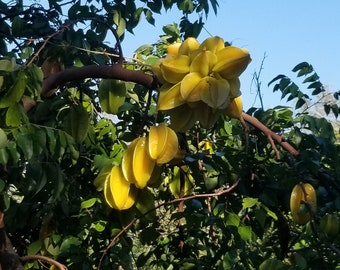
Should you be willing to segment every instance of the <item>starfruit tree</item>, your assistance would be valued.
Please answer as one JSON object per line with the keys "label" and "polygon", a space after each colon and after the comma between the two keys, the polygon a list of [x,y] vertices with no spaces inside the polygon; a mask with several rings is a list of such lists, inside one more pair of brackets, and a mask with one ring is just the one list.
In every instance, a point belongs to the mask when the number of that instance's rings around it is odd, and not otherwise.
{"label": "starfruit tree", "polygon": [[[295,102],[297,111],[283,105],[272,109],[250,108],[246,113],[242,106],[241,83],[239,77],[251,61],[251,54],[247,49],[234,46],[217,35],[200,41],[199,35],[210,7],[217,13],[217,1],[186,1],[85,1],[49,1],[48,7],[36,2],[28,4],[0,2],[0,76],[0,164],[1,215],[0,264],[3,269],[147,269],[315,269],[333,269],[338,265],[339,249],[339,168],[339,147],[330,118],[318,118],[309,113],[314,104],[321,104],[324,115],[338,115],[338,93],[334,93],[333,100],[313,100],[288,77],[280,74],[269,83],[286,98]],[[184,13],[179,24],[167,25],[159,41],[137,48],[134,56],[128,57],[123,54],[125,31],[133,32],[141,17],[154,24],[153,14],[176,7]],[[312,66],[302,62],[293,69],[299,77],[304,76],[312,97],[326,96],[326,92]],[[198,14],[198,19],[191,23],[188,14]]]}

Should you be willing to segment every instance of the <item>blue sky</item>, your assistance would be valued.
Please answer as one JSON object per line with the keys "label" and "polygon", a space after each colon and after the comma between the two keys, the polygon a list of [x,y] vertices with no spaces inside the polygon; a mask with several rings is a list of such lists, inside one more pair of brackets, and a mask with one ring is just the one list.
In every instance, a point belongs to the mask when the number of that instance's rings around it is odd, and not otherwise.
{"label": "blue sky", "polygon": [[[262,0],[253,1],[249,0],[218,0],[220,6],[216,17],[211,10],[205,27],[209,33],[203,30],[198,39],[202,41],[211,34],[221,36],[227,41],[232,42],[234,46],[244,47],[250,50],[252,61],[241,77],[243,98],[245,110],[253,106],[260,107],[259,100],[256,96],[256,90],[252,80],[254,72],[258,72],[264,55],[266,55],[261,77],[264,107],[268,108],[278,105],[286,105],[286,100],[280,100],[280,93],[272,93],[272,86],[267,87],[268,82],[279,74],[285,74],[297,82],[301,81],[290,71],[294,66],[303,61],[310,62],[319,75],[322,83],[329,87],[332,92],[340,89],[340,55],[339,51],[340,45],[340,29],[339,25],[340,1],[336,0],[319,1],[315,0],[288,0],[284,1]],[[122,45],[125,56],[131,56],[140,45],[156,42],[161,34],[163,25],[179,21],[181,14],[174,9],[156,17],[156,23],[155,27],[142,21],[135,31],[135,35],[127,34]]]}

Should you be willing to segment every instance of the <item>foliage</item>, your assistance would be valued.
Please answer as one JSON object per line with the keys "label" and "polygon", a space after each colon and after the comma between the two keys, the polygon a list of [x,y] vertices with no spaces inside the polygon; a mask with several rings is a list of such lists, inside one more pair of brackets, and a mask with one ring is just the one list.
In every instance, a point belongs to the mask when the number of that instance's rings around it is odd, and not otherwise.
{"label": "foliage", "polygon": [[[109,76],[67,81],[44,92],[47,81],[69,69],[90,66],[113,66],[121,60],[122,53],[120,47],[125,31],[133,32],[142,15],[153,24],[153,14],[176,7],[184,13],[179,25],[167,25],[159,43],[138,48],[133,62],[123,62],[124,69],[152,78],[149,66],[164,55],[167,45],[189,36],[197,36],[211,7],[216,14],[218,6],[216,1],[132,1],[70,1],[50,1],[47,9],[37,3],[26,7],[19,2],[12,6],[0,1],[0,116],[0,128],[5,131],[8,141],[0,150],[0,189],[5,210],[5,224],[13,245],[20,256],[38,254],[53,258],[72,269],[207,269],[333,269],[339,265],[340,235],[330,237],[320,229],[320,221],[325,214],[340,215],[340,145],[330,119],[313,115],[311,104],[322,103],[322,99],[313,100],[326,92],[311,64],[301,63],[292,70],[304,78],[303,84],[309,84],[304,91],[288,77],[281,75],[273,79],[274,89],[294,103],[296,109],[304,109],[294,113],[290,107],[280,106],[264,111],[257,108],[249,108],[246,134],[240,121],[222,115],[211,129],[203,129],[198,123],[187,132],[178,134],[187,151],[182,162],[162,166],[161,177],[141,191],[134,206],[128,210],[120,211],[112,209],[107,205],[101,191],[101,183],[108,173],[107,168],[120,163],[129,143],[137,137],[148,134],[150,127],[156,123],[169,122],[168,116],[156,109],[157,88],[150,89],[132,80],[125,82],[126,96],[123,104],[115,115],[104,114],[98,98],[98,85]],[[309,183],[315,188],[317,196],[317,210],[307,225],[298,225],[293,222],[289,208],[290,195],[294,186],[300,182]],[[339,110],[339,93],[335,92],[333,103],[324,103],[323,117],[332,113],[337,119]],[[273,141],[273,134],[248,119],[256,119],[281,138],[277,145]],[[37,260],[25,262],[25,269],[44,269]],[[106,43],[109,31],[118,37],[114,45]],[[191,24],[188,16],[196,12],[200,18]],[[298,152],[286,151],[287,144],[295,148]],[[186,194],[181,193],[185,184]]]}

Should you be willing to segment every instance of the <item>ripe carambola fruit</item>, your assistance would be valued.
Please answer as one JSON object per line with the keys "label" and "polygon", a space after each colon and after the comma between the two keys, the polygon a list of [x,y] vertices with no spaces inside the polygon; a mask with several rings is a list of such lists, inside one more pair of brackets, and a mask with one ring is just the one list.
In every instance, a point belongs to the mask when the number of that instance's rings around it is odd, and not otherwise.
{"label": "ripe carambola fruit", "polygon": [[298,224],[303,225],[307,223],[311,218],[310,212],[307,206],[309,206],[311,211],[314,213],[316,212],[317,204],[316,193],[314,187],[308,183],[303,184],[299,184],[295,185],[291,193],[290,202],[290,208],[293,220]]}
{"label": "ripe carambola fruit", "polygon": [[145,187],[150,179],[155,165],[155,160],[151,159],[148,153],[148,142],[147,138],[143,137],[139,138],[136,144],[133,155],[133,170],[135,182],[136,187],[141,189]]}
{"label": "ripe carambola fruit", "polygon": [[99,83],[98,90],[98,95],[101,106],[103,111],[110,114],[117,114],[120,107],[124,104],[127,91],[125,82],[121,81],[122,80],[108,79],[101,79],[103,80]]}
{"label": "ripe carambola fruit", "polygon": [[173,159],[176,155],[179,149],[178,139],[175,131],[168,127],[163,123],[162,123],[157,126],[153,126],[150,128],[148,140],[148,144],[149,156],[156,161],[157,164],[163,164],[167,163]]}
{"label": "ripe carambola fruit", "polygon": [[176,43],[175,43],[168,45],[166,50],[167,54],[176,55],[178,55],[179,47],[180,47],[182,43],[178,42]]}
{"label": "ripe carambola fruit", "polygon": [[217,58],[217,62],[213,69],[214,72],[218,72],[223,78],[228,79],[232,79],[238,77],[247,67],[251,60],[248,50],[232,46],[228,46],[221,50],[216,53]]}
{"label": "ripe carambola fruit", "polygon": [[194,37],[190,37],[186,39],[185,39],[181,45],[178,50],[178,54],[189,55],[190,55],[191,52],[193,52],[198,49],[200,45],[196,38],[192,38]]}
{"label": "ripe carambola fruit", "polygon": [[137,188],[142,189],[146,186],[151,177],[155,164],[155,160],[150,157],[149,154],[148,139],[144,137],[140,137],[142,138],[137,138],[133,141],[131,143],[128,147],[123,156],[122,161],[122,172],[125,178],[130,184],[134,184]]}
{"label": "ripe carambola fruit", "polygon": [[124,210],[130,208],[135,202],[136,195],[138,190],[126,180],[123,174],[120,166],[113,166],[110,175],[106,179],[104,186],[104,196],[107,203],[110,207],[119,210]]}
{"label": "ripe carambola fruit", "polygon": [[131,183],[135,183],[136,181],[134,176],[133,167],[133,159],[135,147],[139,139],[140,138],[136,138],[129,144],[126,150],[123,155],[121,165],[123,174],[126,180]]}
{"label": "ripe carambola fruit", "polygon": [[168,82],[172,84],[175,84],[182,80],[185,75],[190,72],[190,60],[188,56],[184,55],[178,55],[175,57],[166,57],[163,62],[162,60],[161,67],[161,71],[164,79]]}
{"label": "ripe carambola fruit", "polygon": [[238,119],[239,118],[241,117],[243,109],[243,103],[242,98],[243,97],[239,96],[235,98],[234,98],[225,110],[225,112],[229,117]]}
{"label": "ripe carambola fruit", "polygon": [[333,237],[337,235],[340,231],[340,222],[339,217],[335,214],[327,214],[321,218],[320,223],[320,229],[329,237]]}

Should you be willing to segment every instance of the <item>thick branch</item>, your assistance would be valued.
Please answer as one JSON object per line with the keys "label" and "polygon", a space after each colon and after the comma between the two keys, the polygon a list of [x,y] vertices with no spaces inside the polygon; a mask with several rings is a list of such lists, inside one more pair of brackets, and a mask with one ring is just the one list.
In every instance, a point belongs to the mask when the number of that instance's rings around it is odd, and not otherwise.
{"label": "thick branch", "polygon": [[46,78],[43,82],[41,96],[49,96],[50,90],[54,89],[68,82],[90,78],[104,78],[121,79],[119,80],[134,82],[142,85],[149,89],[155,88],[156,80],[151,75],[147,75],[144,71],[138,70],[131,70],[125,69],[119,64],[115,64],[111,66],[101,66],[93,65],[76,68],[67,69],[52,75]]}
{"label": "thick branch", "polygon": [[266,135],[270,142],[273,148],[277,155],[278,152],[273,141],[274,140],[286,150],[291,154],[295,156],[299,155],[299,152],[291,145],[287,142],[283,141],[282,136],[279,135],[272,131],[257,119],[245,113],[241,113],[244,120],[263,132]]}

